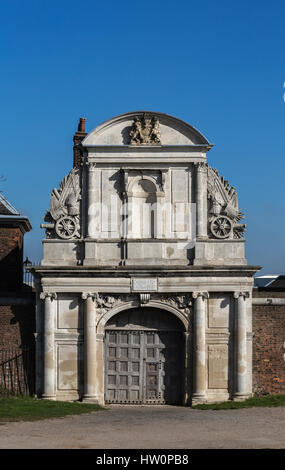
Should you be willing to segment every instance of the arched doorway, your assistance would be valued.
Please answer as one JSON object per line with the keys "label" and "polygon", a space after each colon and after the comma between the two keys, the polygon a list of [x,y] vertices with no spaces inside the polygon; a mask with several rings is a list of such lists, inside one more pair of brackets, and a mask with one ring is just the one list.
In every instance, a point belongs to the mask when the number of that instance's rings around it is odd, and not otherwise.
{"label": "arched doorway", "polygon": [[105,327],[105,403],[120,403],[167,404],[182,404],[183,400],[184,364],[184,326],[179,319],[167,311],[155,308],[143,307],[126,310],[115,315],[108,321]]}

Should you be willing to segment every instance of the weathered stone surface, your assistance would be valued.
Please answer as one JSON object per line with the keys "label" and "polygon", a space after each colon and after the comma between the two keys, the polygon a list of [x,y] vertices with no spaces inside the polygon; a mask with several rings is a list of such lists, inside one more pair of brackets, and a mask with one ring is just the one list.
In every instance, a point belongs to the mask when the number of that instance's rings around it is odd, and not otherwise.
{"label": "weathered stone surface", "polygon": [[[52,194],[50,215],[52,227],[46,227],[49,238],[44,240],[44,257],[41,266],[33,269],[45,305],[38,307],[38,355],[38,392],[41,396],[62,399],[80,399],[104,403],[106,382],[110,385],[110,393],[128,403],[131,396],[140,402],[156,403],[167,402],[166,388],[177,382],[183,391],[178,401],[182,404],[245,398],[251,394],[251,303],[252,277],[258,268],[248,266],[244,254],[244,241],[241,237],[244,230],[238,223],[242,216],[238,207],[236,190],[206,163],[206,153],[212,146],[196,129],[176,118],[160,113],[138,111],[115,117],[88,134],[78,149],[82,165],[75,167]],[[171,362],[172,345],[168,335],[174,323],[169,321],[170,316],[178,323],[180,349],[175,349],[182,371],[177,379]],[[106,327],[109,333],[108,347],[104,341]],[[142,337],[133,333],[136,329],[145,331]],[[72,231],[71,220],[76,222],[76,230]],[[116,326],[116,314],[121,320],[120,326]],[[115,331],[110,334],[111,324]]]}

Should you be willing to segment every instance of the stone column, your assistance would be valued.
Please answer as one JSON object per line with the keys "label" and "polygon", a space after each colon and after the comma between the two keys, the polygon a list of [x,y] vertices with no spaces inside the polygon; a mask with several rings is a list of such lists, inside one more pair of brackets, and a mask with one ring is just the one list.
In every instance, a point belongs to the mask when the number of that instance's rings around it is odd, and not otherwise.
{"label": "stone column", "polygon": [[236,349],[235,380],[235,392],[233,398],[234,400],[239,401],[243,400],[248,397],[247,370],[247,333],[246,302],[246,298],[250,296],[248,292],[235,292],[234,297],[237,305],[236,310],[235,339]]}
{"label": "stone column", "polygon": [[44,381],[42,398],[47,399],[55,399],[55,356],[54,337],[55,315],[56,302],[55,301],[57,297],[55,293],[50,293],[44,292],[40,294],[40,298],[45,301],[44,312],[44,323],[43,346],[43,375]]}
{"label": "stone column", "polygon": [[95,238],[95,227],[96,223],[95,219],[96,215],[96,193],[95,176],[95,172],[96,162],[86,162],[88,170],[88,199],[87,203],[88,207],[87,226],[87,238]]}
{"label": "stone column", "polygon": [[185,331],[184,334],[184,343],[185,351],[184,368],[185,372],[184,383],[184,396],[183,403],[185,406],[189,404],[189,401],[191,397],[191,393],[190,389],[192,380],[190,375],[191,371],[191,362],[190,362],[192,358],[191,349],[191,340],[190,336],[189,331]]}
{"label": "stone column", "polygon": [[192,296],[195,300],[194,307],[194,369],[193,374],[194,384],[192,402],[197,404],[205,401],[206,397],[206,303],[205,299],[209,298],[209,294],[206,292],[193,292]]}
{"label": "stone column", "polygon": [[83,402],[99,403],[96,394],[96,302],[96,294],[92,293],[83,293],[82,298],[84,301],[84,389]]}
{"label": "stone column", "polygon": [[196,235],[198,239],[203,239],[207,238],[207,164],[204,162],[199,162],[196,166]]}
{"label": "stone column", "polygon": [[34,282],[36,293],[36,332],[34,333],[35,339],[35,391],[37,396],[40,397],[43,391],[42,388],[43,366],[42,348],[43,334],[42,335],[43,329],[43,307],[40,295],[41,284],[39,279],[35,277]]}

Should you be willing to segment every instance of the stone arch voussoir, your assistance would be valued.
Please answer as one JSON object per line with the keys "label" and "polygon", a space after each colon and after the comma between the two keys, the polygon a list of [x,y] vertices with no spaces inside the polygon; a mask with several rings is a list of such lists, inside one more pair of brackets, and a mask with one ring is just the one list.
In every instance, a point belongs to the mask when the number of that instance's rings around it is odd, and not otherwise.
{"label": "stone arch voussoir", "polygon": [[[102,315],[98,321],[97,326],[97,334],[104,334],[104,329],[106,324],[112,317],[121,312],[127,310],[141,307],[140,301],[132,301],[130,302],[126,302],[116,307],[112,308]],[[181,322],[186,332],[188,330],[188,326],[189,322],[188,317],[178,309],[174,307],[163,302],[155,301],[149,301],[144,307],[149,307],[167,311],[171,313],[177,317]]]}

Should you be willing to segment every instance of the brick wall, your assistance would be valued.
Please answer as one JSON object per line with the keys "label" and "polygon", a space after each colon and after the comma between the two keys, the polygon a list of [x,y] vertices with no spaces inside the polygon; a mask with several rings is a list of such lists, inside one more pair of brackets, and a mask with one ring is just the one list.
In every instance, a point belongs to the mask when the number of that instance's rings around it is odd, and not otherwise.
{"label": "brick wall", "polygon": [[[35,317],[35,306],[32,302],[27,304],[11,305],[0,305],[0,349],[11,348],[30,347],[34,347]],[[33,303],[33,298],[31,300]]]}
{"label": "brick wall", "polygon": [[[260,395],[268,393],[275,394],[285,394],[285,306],[259,305],[253,305],[253,330],[254,334],[253,341],[253,390],[256,394]],[[269,297],[285,298],[285,292],[254,291],[253,297],[265,298]]]}
{"label": "brick wall", "polygon": [[20,228],[11,225],[8,225],[0,227],[0,291],[11,290],[16,290],[21,288],[23,276],[23,234]]}
{"label": "brick wall", "polygon": [[[32,288],[23,285],[23,251],[24,233],[31,228],[29,222],[23,218],[14,217],[12,214],[10,218],[2,217],[0,229],[0,394],[6,393],[33,393],[34,387],[34,374],[35,368],[34,359],[35,341],[34,337],[35,327],[35,293]],[[4,205],[0,210],[2,214],[9,216],[10,212],[6,213]]]}
{"label": "brick wall", "polygon": [[10,294],[12,301],[5,305],[3,304],[7,298],[0,296],[0,395],[13,394],[35,394],[35,341],[34,337],[35,327],[35,293],[24,293],[16,292]]}

